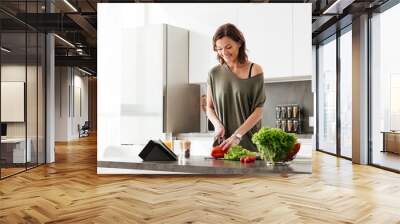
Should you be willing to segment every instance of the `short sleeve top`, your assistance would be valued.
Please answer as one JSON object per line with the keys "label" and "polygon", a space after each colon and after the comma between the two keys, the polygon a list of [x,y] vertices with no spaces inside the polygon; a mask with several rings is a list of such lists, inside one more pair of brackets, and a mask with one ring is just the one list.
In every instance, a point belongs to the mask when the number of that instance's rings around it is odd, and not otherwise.
{"label": "short sleeve top", "polygon": [[[228,68],[226,64],[214,66],[209,73],[207,83],[211,89],[214,108],[219,119],[225,127],[225,138],[227,138],[233,134],[245,121],[254,111],[258,107],[262,107],[266,99],[264,87],[264,77],[262,73],[251,77],[247,79],[241,79]],[[256,146],[251,141],[251,136],[261,128],[261,119],[257,124],[246,133],[239,144],[250,151],[257,151]]]}

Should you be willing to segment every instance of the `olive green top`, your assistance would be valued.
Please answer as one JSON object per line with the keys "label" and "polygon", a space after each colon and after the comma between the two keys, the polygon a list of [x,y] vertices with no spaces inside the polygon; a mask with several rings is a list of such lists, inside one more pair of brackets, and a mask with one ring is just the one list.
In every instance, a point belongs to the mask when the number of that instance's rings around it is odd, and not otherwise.
{"label": "olive green top", "polygon": [[[262,107],[266,99],[264,88],[264,78],[262,73],[245,79],[241,79],[228,68],[226,64],[214,66],[209,73],[207,82],[211,89],[213,102],[214,102],[214,108],[219,119],[222,123],[225,129],[225,138],[230,137],[245,121],[254,111],[258,107]],[[246,133],[239,144],[243,147],[251,151],[257,151],[256,146],[251,141],[251,136],[261,128],[261,119],[257,124]]]}

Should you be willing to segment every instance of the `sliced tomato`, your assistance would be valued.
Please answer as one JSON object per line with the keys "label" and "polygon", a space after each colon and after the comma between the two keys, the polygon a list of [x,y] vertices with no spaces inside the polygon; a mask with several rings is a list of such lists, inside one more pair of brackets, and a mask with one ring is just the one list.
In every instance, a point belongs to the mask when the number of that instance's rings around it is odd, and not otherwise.
{"label": "sliced tomato", "polygon": [[256,161],[256,157],[254,156],[243,156],[245,157],[241,157],[240,161],[243,163],[251,163]]}
{"label": "sliced tomato", "polygon": [[248,156],[247,158],[247,162],[252,163],[250,162],[255,162],[256,161],[256,157],[254,156]]}
{"label": "sliced tomato", "polygon": [[231,147],[227,147],[227,148],[221,150],[226,154],[227,152],[228,154],[228,152],[230,148]]}
{"label": "sliced tomato", "polygon": [[223,158],[224,156],[224,152],[220,146],[216,146],[214,147],[213,148],[211,154],[212,157],[217,158]]}

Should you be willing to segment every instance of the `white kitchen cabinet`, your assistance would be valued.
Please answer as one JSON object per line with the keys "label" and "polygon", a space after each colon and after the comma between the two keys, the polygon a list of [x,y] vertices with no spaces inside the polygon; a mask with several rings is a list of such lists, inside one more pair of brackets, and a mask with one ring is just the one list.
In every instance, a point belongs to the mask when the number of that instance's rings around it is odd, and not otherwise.
{"label": "white kitchen cabinet", "polygon": [[239,26],[246,38],[249,58],[262,66],[264,71],[265,82],[284,81],[311,80],[311,54],[312,50],[311,39],[311,4],[275,4],[272,6],[269,4],[251,4],[245,6],[238,12],[239,20]]}
{"label": "white kitchen cabinet", "polygon": [[[249,59],[263,66],[265,82],[275,82],[305,80],[311,80],[311,55],[311,4],[235,4],[236,8],[230,14],[236,14],[236,18],[231,21],[242,31],[246,39]],[[190,33],[189,66],[189,79],[190,83],[206,83],[209,69],[218,63],[215,58],[215,54],[212,50],[211,45],[211,40],[213,33],[209,33],[197,30]],[[223,13],[219,16],[223,19]]]}
{"label": "white kitchen cabinet", "polygon": [[237,23],[236,11],[240,6],[242,4],[234,4],[218,3],[212,4],[211,8],[209,4],[196,3],[188,4],[180,4],[179,7],[175,4],[167,4],[147,4],[148,20],[149,24],[167,24],[185,29],[190,31],[207,35],[210,37],[208,40],[211,41],[212,36],[218,27],[223,24],[229,22],[235,24]]}
{"label": "white kitchen cabinet", "polygon": [[292,54],[292,4],[277,4],[272,6],[269,4],[247,4],[242,6],[238,13],[238,27],[243,33],[245,37],[248,51],[249,59],[259,64],[263,67],[265,78],[287,76],[292,75],[292,64],[291,60]]}
{"label": "white kitchen cabinet", "polygon": [[208,73],[214,65],[218,64],[216,57],[216,53],[212,49],[212,38],[208,35],[203,34],[195,32],[190,32],[189,51],[189,83],[205,83],[208,77]]}
{"label": "white kitchen cabinet", "polygon": [[293,70],[292,75],[295,77],[307,77],[311,80],[312,72],[312,36],[311,9],[311,4],[293,4],[293,59]]}
{"label": "white kitchen cabinet", "polygon": [[[190,4],[181,10],[186,10],[184,14],[181,12],[175,14],[174,19],[170,22],[181,21],[174,24],[176,25],[190,30],[189,39],[189,83],[206,83],[208,77],[208,73],[211,69],[213,67],[218,64],[216,56],[216,52],[213,51],[212,38],[218,27],[228,22],[236,25],[238,21],[237,18],[236,11],[240,8],[242,4],[213,4],[213,8],[206,7],[202,4]],[[187,11],[191,11],[190,17],[187,17]],[[180,20],[178,19],[178,15],[181,15]],[[230,13],[223,13],[228,12]]]}

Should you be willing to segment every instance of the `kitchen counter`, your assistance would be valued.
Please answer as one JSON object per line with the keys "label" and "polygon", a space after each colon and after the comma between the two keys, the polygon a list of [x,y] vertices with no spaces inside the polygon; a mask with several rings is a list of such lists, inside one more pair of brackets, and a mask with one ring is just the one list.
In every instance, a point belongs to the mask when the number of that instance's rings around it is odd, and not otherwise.
{"label": "kitchen counter", "polygon": [[[291,161],[289,165],[266,165],[264,161],[257,160],[255,163],[243,164],[238,161],[218,160],[212,159],[202,155],[192,155],[189,159],[181,158],[177,161],[143,161],[138,155],[141,150],[140,149],[126,146],[116,146],[114,147],[109,147],[102,159],[98,163],[98,174],[119,173],[138,173],[143,174],[152,173],[185,174],[241,174],[264,175],[272,175],[305,174],[309,174],[312,170],[311,157],[299,157],[292,161]],[[128,170],[133,172],[123,172]]]}
{"label": "kitchen counter", "polygon": [[297,138],[300,139],[312,139],[313,138],[313,134],[309,134],[303,133],[305,134],[296,134]]}
{"label": "kitchen counter", "polygon": [[[212,132],[194,132],[192,133],[181,133],[176,135],[177,139],[192,138],[212,138],[214,137],[214,133]],[[304,133],[306,134],[296,134],[297,138],[300,139],[312,139],[313,135],[314,134],[308,134]]]}

